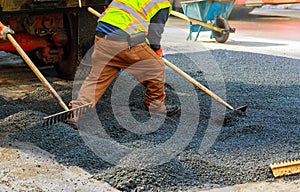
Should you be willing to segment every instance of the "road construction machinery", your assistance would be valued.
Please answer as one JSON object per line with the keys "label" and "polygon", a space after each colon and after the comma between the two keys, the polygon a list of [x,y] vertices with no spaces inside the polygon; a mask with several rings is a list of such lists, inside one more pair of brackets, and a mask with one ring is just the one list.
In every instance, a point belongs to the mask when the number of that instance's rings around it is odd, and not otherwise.
{"label": "road construction machinery", "polygon": [[[58,75],[64,79],[73,79],[80,60],[88,49],[93,45],[94,32],[97,24],[94,17],[89,14],[86,7],[90,6],[96,9],[100,12],[104,11],[111,1],[103,0],[0,0],[0,19],[4,25],[9,25],[15,32],[14,38],[34,63],[38,66],[50,65],[54,67]],[[0,51],[10,52],[8,53],[18,54],[16,50],[9,41],[0,40]]]}

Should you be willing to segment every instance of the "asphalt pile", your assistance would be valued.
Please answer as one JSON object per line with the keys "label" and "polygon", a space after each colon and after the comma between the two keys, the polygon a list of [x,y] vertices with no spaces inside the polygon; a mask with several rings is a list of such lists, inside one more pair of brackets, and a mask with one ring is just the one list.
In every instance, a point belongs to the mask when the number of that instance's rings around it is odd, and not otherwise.
{"label": "asphalt pile", "polygon": [[[51,154],[54,161],[65,167],[76,166],[91,174],[93,179],[104,181],[113,187],[122,191],[164,191],[185,190],[195,188],[205,189],[220,186],[260,181],[274,181],[272,173],[269,167],[270,163],[299,159],[300,133],[299,121],[300,105],[299,60],[295,59],[251,53],[216,50],[211,52],[222,72],[226,89],[227,102],[235,106],[248,104],[246,115],[238,115],[227,113],[220,125],[220,129],[213,143],[207,150],[201,151],[212,116],[211,98],[196,88],[194,88],[199,102],[199,113],[190,114],[190,116],[197,116],[196,130],[185,127],[179,133],[188,135],[192,132],[192,136],[186,145],[182,149],[166,162],[153,166],[139,167],[140,159],[139,154],[130,154],[130,166],[118,165],[108,161],[88,145],[81,132],[71,129],[68,125],[61,123],[46,127],[42,126],[41,118],[48,114],[56,113],[62,110],[42,86],[23,99],[7,101],[0,97],[1,112],[0,117],[0,133],[2,138],[13,141],[26,142]],[[184,114],[180,114],[166,118],[160,128],[147,134],[138,134],[123,128],[117,120],[111,105],[113,90],[111,86],[96,107],[96,113],[107,135],[116,142],[131,149],[139,149],[151,146],[154,148],[159,145],[165,143],[175,135]],[[132,92],[129,104],[133,117],[141,122],[147,122],[149,115],[143,108],[143,95],[145,91],[142,86],[136,86]],[[180,96],[187,97],[190,93],[176,92],[172,84],[166,84],[166,90],[167,94],[166,103],[180,104]],[[180,67],[181,63],[189,63],[195,54],[201,57],[202,52],[168,55],[165,57]],[[63,98],[72,98],[72,83],[62,85],[58,85],[54,87]],[[209,85],[202,70],[184,70],[190,75],[205,85]],[[298,174],[287,179],[299,179]],[[165,152],[160,156],[167,156],[169,151]],[[93,131],[93,123],[88,126]],[[176,74],[170,75],[175,78]]]}

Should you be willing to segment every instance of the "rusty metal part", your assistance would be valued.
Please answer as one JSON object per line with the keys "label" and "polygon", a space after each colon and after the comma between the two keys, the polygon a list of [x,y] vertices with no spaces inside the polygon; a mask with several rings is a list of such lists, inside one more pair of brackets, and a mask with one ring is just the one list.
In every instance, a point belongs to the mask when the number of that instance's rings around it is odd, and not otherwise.
{"label": "rusty metal part", "polygon": [[51,85],[38,69],[30,59],[21,47],[16,41],[11,34],[7,34],[7,38],[12,44],[16,49],[17,51],[28,65],[38,78],[44,86],[63,109],[65,111],[60,113],[44,118],[44,121],[48,122],[47,124],[49,125],[58,122],[59,120],[63,120],[66,115],[67,117],[69,113],[76,116],[80,116],[87,111],[87,109],[91,108],[91,104],[83,105],[71,110],[68,107],[63,101],[62,99]]}
{"label": "rusty metal part", "polygon": [[[68,41],[68,40],[64,32],[60,33],[57,33],[53,35],[52,36],[52,42],[48,41],[46,37],[39,38],[39,37],[31,35],[27,33],[19,33],[15,35],[15,39],[25,52],[29,52],[35,50],[37,56],[39,60],[42,60],[45,64],[54,63],[61,61],[63,56],[65,53],[63,47]],[[0,40],[0,50],[9,52],[14,53],[16,52],[16,48],[8,41],[4,41]],[[58,45],[59,46],[54,46],[54,45]]]}
{"label": "rusty metal part", "polygon": [[63,48],[59,47],[55,48],[56,47],[50,48],[52,47],[46,47],[39,49],[36,53],[36,54],[40,60],[42,60],[45,64],[52,63],[56,63],[62,60],[62,56],[64,53]]}
{"label": "rusty metal part", "polygon": [[11,34],[7,34],[7,38],[13,45],[16,49],[20,55],[28,65],[35,74],[39,79],[42,83],[48,90],[51,94],[56,100],[59,104],[64,110],[69,110],[67,106],[62,100],[61,98],[50,84],[47,80],[38,69],[30,59],[21,47],[16,41]]}
{"label": "rusty metal part", "polygon": [[300,160],[291,160],[293,161],[288,161],[284,162],[271,164],[270,167],[275,178],[276,177],[284,176],[300,173]]}
{"label": "rusty metal part", "polygon": [[[15,39],[25,52],[30,52],[34,50],[37,59],[42,61],[46,64],[50,64],[57,63],[63,60],[63,56],[66,54],[64,48],[69,42],[69,38],[63,22],[63,14],[58,13],[54,14],[42,15],[20,16],[15,16],[9,17],[8,24],[9,22],[16,33],[14,36]],[[16,53],[16,49],[10,42],[6,41],[0,41],[0,50],[9,52]]]}
{"label": "rusty metal part", "polygon": [[[24,20],[23,25],[27,32],[31,34],[31,35],[35,35],[40,37],[48,35],[51,35],[60,30],[64,29],[63,18],[63,14],[57,13],[56,14],[40,15],[33,15],[25,17]],[[9,20],[12,20],[18,16],[14,16],[16,17],[13,17]],[[16,25],[21,25],[17,23]]]}
{"label": "rusty metal part", "polygon": [[[37,47],[44,48],[42,47],[47,47],[51,45],[47,39],[45,38],[41,38],[31,35],[28,33],[18,33],[14,35],[16,37],[14,38],[22,48],[24,51],[28,52],[33,50],[37,48]],[[12,52],[16,52],[16,50],[14,46],[8,41],[4,41],[0,40],[0,49],[1,51]]]}

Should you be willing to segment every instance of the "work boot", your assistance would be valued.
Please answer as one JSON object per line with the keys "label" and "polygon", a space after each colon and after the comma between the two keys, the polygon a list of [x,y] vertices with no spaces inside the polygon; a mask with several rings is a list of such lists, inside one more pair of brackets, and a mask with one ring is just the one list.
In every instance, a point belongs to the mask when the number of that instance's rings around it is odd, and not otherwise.
{"label": "work boot", "polygon": [[75,130],[78,130],[78,128],[77,124],[78,118],[72,117],[67,119],[63,122],[65,123]]}
{"label": "work boot", "polygon": [[70,113],[70,117],[65,120],[64,122],[70,126],[72,128],[76,130],[78,130],[78,125],[79,119],[80,119],[91,109],[92,103],[82,104],[81,103],[76,105],[74,105],[74,100],[72,103],[72,100],[69,104]]}
{"label": "work boot", "polygon": [[178,113],[179,111],[180,113],[181,108],[179,106],[175,105],[165,105],[165,107],[164,108],[160,110],[148,109],[148,111],[152,112],[150,113],[159,114],[166,114],[166,116],[170,117]]}
{"label": "work boot", "polygon": [[175,105],[166,105],[166,115],[169,116],[169,117],[174,115],[181,111],[181,108],[179,106]]}

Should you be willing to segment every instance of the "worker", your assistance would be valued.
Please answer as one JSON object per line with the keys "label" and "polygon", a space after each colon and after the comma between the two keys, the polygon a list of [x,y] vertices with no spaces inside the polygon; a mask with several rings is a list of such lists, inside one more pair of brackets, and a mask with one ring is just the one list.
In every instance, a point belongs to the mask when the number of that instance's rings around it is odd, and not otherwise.
{"label": "worker", "polygon": [[144,98],[144,103],[148,111],[155,113],[160,113],[172,116],[180,111],[180,107],[176,105],[166,105],[164,101],[166,96],[164,88],[165,78],[165,66],[162,58],[162,47],[160,43],[163,31],[171,10],[171,3],[167,0],[113,0],[105,11],[99,17],[95,33],[94,50],[92,54],[92,67],[90,72],[84,81],[79,91],[77,99],[73,100],[69,103],[69,108],[74,108],[90,102],[95,106],[108,87],[118,74],[121,69],[134,76],[140,83],[146,87],[146,92]]}
{"label": "worker", "polygon": [[5,40],[6,40],[7,33],[8,34],[14,34],[15,32],[11,29],[9,28],[11,27],[3,25],[1,21],[0,22],[0,39]]}

